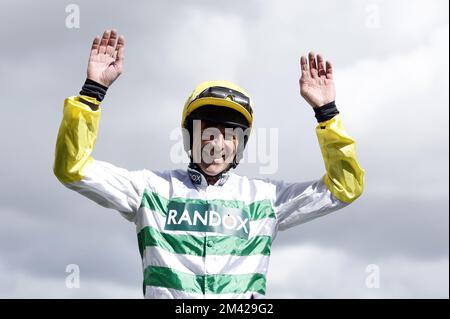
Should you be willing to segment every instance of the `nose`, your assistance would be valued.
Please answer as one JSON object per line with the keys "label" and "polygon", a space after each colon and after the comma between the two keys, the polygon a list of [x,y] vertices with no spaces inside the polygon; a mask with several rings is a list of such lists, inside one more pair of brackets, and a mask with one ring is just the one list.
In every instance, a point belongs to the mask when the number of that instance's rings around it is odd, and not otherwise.
{"label": "nose", "polygon": [[213,143],[214,148],[220,148],[222,150],[224,147],[224,143],[225,139],[222,133],[215,135],[211,143]]}

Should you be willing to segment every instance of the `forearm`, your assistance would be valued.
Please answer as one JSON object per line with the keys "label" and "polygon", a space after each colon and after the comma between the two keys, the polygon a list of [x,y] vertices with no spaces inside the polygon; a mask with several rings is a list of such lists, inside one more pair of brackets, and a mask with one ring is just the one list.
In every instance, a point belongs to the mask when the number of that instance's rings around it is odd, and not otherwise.
{"label": "forearm", "polygon": [[343,126],[340,115],[336,115],[325,121],[320,122],[316,129],[316,131],[324,161],[326,170],[326,174],[323,179],[327,187],[335,197],[344,202],[350,203],[356,199],[362,194],[364,185],[364,171],[360,166],[356,157],[355,142],[346,132]]}
{"label": "forearm", "polygon": [[82,89],[79,96],[70,97],[65,100],[64,105],[63,118],[60,125],[56,145],[54,166],[53,168],[55,176],[63,183],[73,182],[81,180],[84,176],[83,171],[92,161],[91,154],[94,147],[97,135],[101,112],[99,107],[106,91],[92,81],[87,80]]}

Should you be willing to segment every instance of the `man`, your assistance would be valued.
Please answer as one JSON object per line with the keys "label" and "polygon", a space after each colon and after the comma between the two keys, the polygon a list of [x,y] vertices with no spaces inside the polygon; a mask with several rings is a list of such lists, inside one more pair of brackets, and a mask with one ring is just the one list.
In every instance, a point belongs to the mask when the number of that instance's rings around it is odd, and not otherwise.
{"label": "man", "polygon": [[160,172],[145,170],[131,172],[91,157],[97,134],[101,110],[100,105],[108,88],[123,71],[125,39],[114,30],[106,30],[101,38],[95,37],[91,50],[86,81],[79,95],[65,99],[64,113],[57,140],[54,168],[55,175],[63,184],[103,206],[117,210],[128,220],[136,224],[139,247],[142,258],[144,278],[144,297],[149,298],[261,298],[266,293],[266,276],[272,241],[278,231],[306,222],[346,206],[360,196],[363,190],[363,172],[356,159],[354,142],[345,132],[334,102],[335,96],[332,65],[319,55],[309,54],[309,60],[301,56],[300,93],[314,109],[319,124],[316,130],[326,169],[324,176],[312,182],[294,183],[249,178],[232,173],[231,169],[237,166],[252,126],[253,116],[252,102],[247,92],[229,81],[211,81],[200,84],[187,99],[182,116],[182,124],[185,148],[191,160],[187,170],[171,170]]}

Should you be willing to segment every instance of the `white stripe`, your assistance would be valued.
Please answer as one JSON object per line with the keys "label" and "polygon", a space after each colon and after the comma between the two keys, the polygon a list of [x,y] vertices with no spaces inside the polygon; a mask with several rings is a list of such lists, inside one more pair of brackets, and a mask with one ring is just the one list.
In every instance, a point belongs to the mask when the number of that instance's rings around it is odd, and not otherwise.
{"label": "white stripe", "polygon": [[181,272],[198,275],[211,274],[224,274],[235,275],[259,273],[265,275],[267,272],[269,261],[269,256],[262,255],[240,256],[225,255],[221,256],[217,255],[208,255],[205,257],[182,254],[174,254],[166,251],[159,247],[148,246],[144,249],[143,258],[143,265],[144,269],[150,266],[166,267]]}
{"label": "white stripe", "polygon": [[145,247],[143,255],[143,264],[144,270],[150,266],[166,267],[182,272],[192,274],[205,274],[204,257],[187,255],[185,254],[174,254],[170,253],[159,247],[147,246],[149,247]]}
{"label": "white stripe", "polygon": [[269,256],[261,255],[240,256],[226,255],[222,256],[218,255],[208,255],[205,262],[207,274],[228,274],[232,275],[247,274],[259,273],[265,275],[267,271],[268,267],[269,260]]}
{"label": "white stripe", "polygon": [[[206,237],[206,232],[186,231],[180,231],[166,230],[164,229],[166,220],[165,216],[146,207],[141,207],[138,213],[136,225],[137,232],[148,226],[149,226],[161,232],[174,235],[190,235],[198,237]],[[276,218],[263,218],[258,220],[250,221],[250,229],[249,238],[257,236],[272,236],[274,232],[276,225]],[[225,234],[214,232],[207,232],[208,236],[229,236],[229,234]]]}
{"label": "white stripe", "polygon": [[224,294],[204,294],[192,293],[174,289],[170,288],[151,286],[146,286],[146,291],[145,298],[148,299],[249,299],[252,297],[256,299],[260,299],[265,298],[265,296],[255,292],[249,292],[238,294],[232,294],[228,293]]}
{"label": "white stripe", "polygon": [[250,229],[249,238],[251,238],[257,236],[270,236],[272,237],[276,228],[277,220],[274,218],[261,218],[263,219],[253,220],[255,221],[250,221]]}
{"label": "white stripe", "polygon": [[[186,183],[190,183],[188,174],[186,170],[178,170],[172,171],[171,180],[174,186],[172,196],[175,197],[206,200],[211,199],[227,200],[232,201],[236,200],[236,194],[239,194],[239,201],[243,201],[247,205],[248,205],[256,201],[266,200],[268,199],[274,201],[276,198],[276,186],[270,180],[256,179],[250,179],[245,176],[241,176],[231,172],[228,180],[222,187],[211,185],[201,191],[186,187]],[[157,186],[156,186],[159,194],[161,194]]]}
{"label": "white stripe", "polygon": [[172,197],[176,197],[207,200],[207,199],[236,200],[236,194],[239,194],[239,200],[244,202],[247,205],[253,202],[268,199],[274,201],[276,198],[276,186],[272,181],[263,179],[253,179],[230,172],[228,181],[221,187],[211,185],[206,189],[198,190],[192,186],[189,175],[185,169],[179,169],[161,172],[156,172],[143,170],[143,174],[151,186],[151,189],[166,198],[169,198],[169,192]]}

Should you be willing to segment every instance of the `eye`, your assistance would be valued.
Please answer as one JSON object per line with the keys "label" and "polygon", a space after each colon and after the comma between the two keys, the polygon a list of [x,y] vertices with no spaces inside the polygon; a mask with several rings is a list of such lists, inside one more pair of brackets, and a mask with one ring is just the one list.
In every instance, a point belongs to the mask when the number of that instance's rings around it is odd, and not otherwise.
{"label": "eye", "polygon": [[229,141],[235,140],[236,138],[234,134],[233,135],[229,135],[225,136],[225,139]]}
{"label": "eye", "polygon": [[235,132],[235,131],[231,129],[232,130],[228,129],[225,129],[224,134],[223,132],[225,140],[230,140],[228,141],[235,140],[237,139],[237,132]]}

